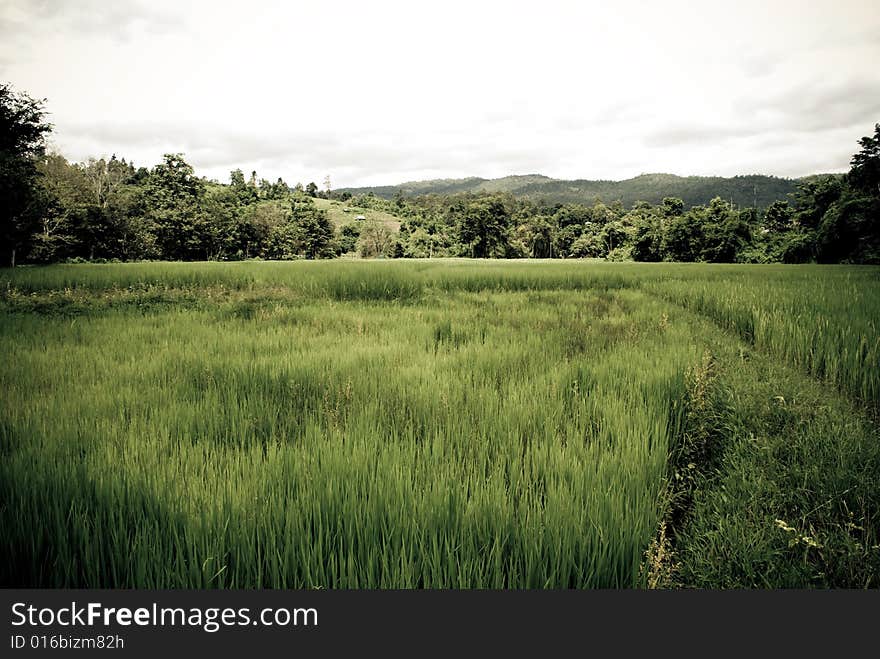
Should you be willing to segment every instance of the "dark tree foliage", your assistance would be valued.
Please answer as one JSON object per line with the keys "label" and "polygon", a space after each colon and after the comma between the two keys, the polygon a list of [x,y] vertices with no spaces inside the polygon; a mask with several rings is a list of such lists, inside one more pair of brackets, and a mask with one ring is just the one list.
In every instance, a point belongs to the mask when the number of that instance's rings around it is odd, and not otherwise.
{"label": "dark tree foliage", "polygon": [[704,219],[705,211],[704,207],[695,207],[683,215],[672,217],[667,221],[663,238],[663,250],[665,259],[676,261],[698,261],[703,249],[705,225]]}
{"label": "dark tree foliage", "polygon": [[772,232],[787,232],[793,228],[793,212],[788,201],[776,201],[768,207],[765,213],[765,228]]}
{"label": "dark tree foliage", "polygon": [[880,122],[875,127],[874,137],[864,136],[859,142],[862,148],[860,152],[854,155],[851,161],[851,168],[848,179],[852,186],[858,193],[876,198],[880,195]]}
{"label": "dark tree foliage", "polygon": [[663,260],[663,228],[661,218],[654,216],[644,217],[637,225],[632,247],[632,257],[634,261],[655,262]]}
{"label": "dark tree foliage", "polygon": [[144,192],[160,252],[167,258],[174,260],[192,260],[207,259],[209,255],[206,246],[210,239],[207,218],[201,207],[205,192],[205,182],[195,176],[193,168],[185,161],[182,154],[166,154],[162,163],[153,168]]}
{"label": "dark tree foliage", "polygon": [[473,199],[468,203],[461,202],[450,209],[450,217],[455,228],[455,233],[463,255],[478,258],[506,256],[508,252],[508,234],[511,218],[508,210],[500,198],[493,196]]}
{"label": "dark tree foliage", "polygon": [[311,205],[303,205],[296,208],[294,212],[294,221],[298,225],[302,242],[302,252],[306,258],[311,259],[330,257],[334,255],[332,244],[334,237],[334,229],[325,212],[318,209]]}
{"label": "dark tree foliage", "polygon": [[38,173],[37,160],[44,152],[46,135],[51,131],[51,125],[45,121],[44,101],[34,99],[25,94],[15,92],[9,85],[3,84],[0,88],[0,240],[2,244],[2,259],[14,267],[17,254],[30,245],[34,233],[39,227],[39,218],[47,202],[37,186]]}
{"label": "dark tree foliage", "polygon": [[361,228],[356,224],[348,224],[340,227],[339,234],[337,238],[336,251],[337,255],[351,253],[355,252],[359,236],[360,238]]}

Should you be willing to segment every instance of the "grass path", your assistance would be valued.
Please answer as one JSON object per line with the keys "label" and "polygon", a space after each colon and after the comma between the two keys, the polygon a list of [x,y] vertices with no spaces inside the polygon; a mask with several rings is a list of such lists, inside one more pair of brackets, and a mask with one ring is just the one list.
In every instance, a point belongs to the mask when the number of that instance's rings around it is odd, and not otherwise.
{"label": "grass path", "polygon": [[780,357],[758,349],[711,314],[699,312],[699,317],[715,325],[720,331],[706,334],[714,370],[703,392],[700,414],[687,425],[683,442],[690,446],[690,455],[671,467],[672,486],[679,477],[688,508],[676,531],[673,555],[666,557],[665,578],[659,585],[713,588],[880,588],[880,432],[869,407],[840,391],[834,382],[812,377],[800,367],[786,365]]}

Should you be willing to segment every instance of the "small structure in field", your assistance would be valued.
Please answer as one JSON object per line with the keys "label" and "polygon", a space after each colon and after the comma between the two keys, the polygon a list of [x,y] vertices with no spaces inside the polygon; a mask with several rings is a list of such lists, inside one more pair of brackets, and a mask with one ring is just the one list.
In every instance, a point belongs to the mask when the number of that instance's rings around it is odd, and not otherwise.
{"label": "small structure in field", "polygon": [[357,215],[355,218],[355,220],[364,220],[367,218],[363,215]]}

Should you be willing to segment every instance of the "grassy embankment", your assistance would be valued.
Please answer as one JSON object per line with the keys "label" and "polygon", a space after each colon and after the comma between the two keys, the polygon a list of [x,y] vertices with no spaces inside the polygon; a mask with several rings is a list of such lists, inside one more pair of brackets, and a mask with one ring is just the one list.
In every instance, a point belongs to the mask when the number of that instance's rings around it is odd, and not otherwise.
{"label": "grassy embankment", "polygon": [[314,202],[319,209],[326,210],[329,218],[336,228],[357,222],[356,217],[362,216],[366,219],[359,222],[372,221],[381,222],[393,232],[399,232],[400,224],[406,220],[395,215],[379,210],[354,206],[347,202],[314,198]]}

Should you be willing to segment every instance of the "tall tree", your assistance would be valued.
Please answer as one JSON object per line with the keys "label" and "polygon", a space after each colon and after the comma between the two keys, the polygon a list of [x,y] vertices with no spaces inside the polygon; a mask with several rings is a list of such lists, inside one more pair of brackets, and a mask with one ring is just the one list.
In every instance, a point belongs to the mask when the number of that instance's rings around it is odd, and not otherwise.
{"label": "tall tree", "polygon": [[200,209],[200,203],[204,194],[205,186],[203,181],[195,176],[193,168],[185,161],[182,154],[165,154],[162,163],[154,167],[147,182],[145,193],[149,204],[150,214],[155,224],[156,237],[164,258],[178,260],[195,260],[207,257],[206,220]]}
{"label": "tall tree", "polygon": [[652,210],[638,214],[634,222],[632,257],[635,261],[648,261],[652,262],[661,261],[663,257],[662,245],[663,239],[661,218]]}
{"label": "tall tree", "polygon": [[779,200],[774,202],[766,209],[764,219],[764,227],[770,231],[779,233],[788,231],[793,228],[793,213],[788,201],[783,201]]}
{"label": "tall tree", "polygon": [[476,199],[454,210],[459,241],[463,247],[466,255],[478,258],[504,256],[507,248],[510,214],[501,199],[494,197]]}
{"label": "tall tree", "polygon": [[732,207],[730,203],[716,196],[710,203],[704,215],[703,242],[700,254],[700,259],[708,262],[735,262],[739,253],[751,240],[750,230],[748,225]]}
{"label": "tall tree", "polygon": [[699,260],[704,244],[704,230],[706,214],[706,208],[702,206],[694,207],[680,215],[676,215],[664,220],[663,241],[663,253],[669,260],[689,262]]}
{"label": "tall tree", "polygon": [[36,166],[36,160],[45,152],[45,138],[53,126],[45,121],[44,100],[36,100],[25,94],[15,92],[9,85],[3,84],[0,88],[0,237],[3,259],[10,265],[15,266],[16,256],[28,245],[32,233],[39,227],[40,207],[44,202],[37,185],[39,175]]}
{"label": "tall tree", "polygon": [[83,170],[89,183],[96,205],[103,209],[107,207],[110,199],[133,174],[133,169],[123,161],[119,161],[114,154],[109,160],[90,158]]}
{"label": "tall tree", "polygon": [[361,229],[357,244],[360,255],[364,257],[370,258],[387,255],[394,243],[394,236],[390,229],[383,223],[373,219],[365,222]]}
{"label": "tall tree", "polygon": [[880,198],[880,122],[875,127],[874,137],[866,136],[860,139],[859,143],[862,148],[860,152],[854,155],[851,161],[851,169],[847,177],[852,186],[859,192]]}
{"label": "tall tree", "polygon": [[42,206],[39,226],[31,236],[30,259],[36,262],[51,262],[82,255],[80,248],[84,240],[84,228],[98,211],[94,203],[92,187],[82,167],[69,163],[61,154],[49,153],[39,160],[37,167],[40,174],[40,186],[45,196],[45,202]]}

